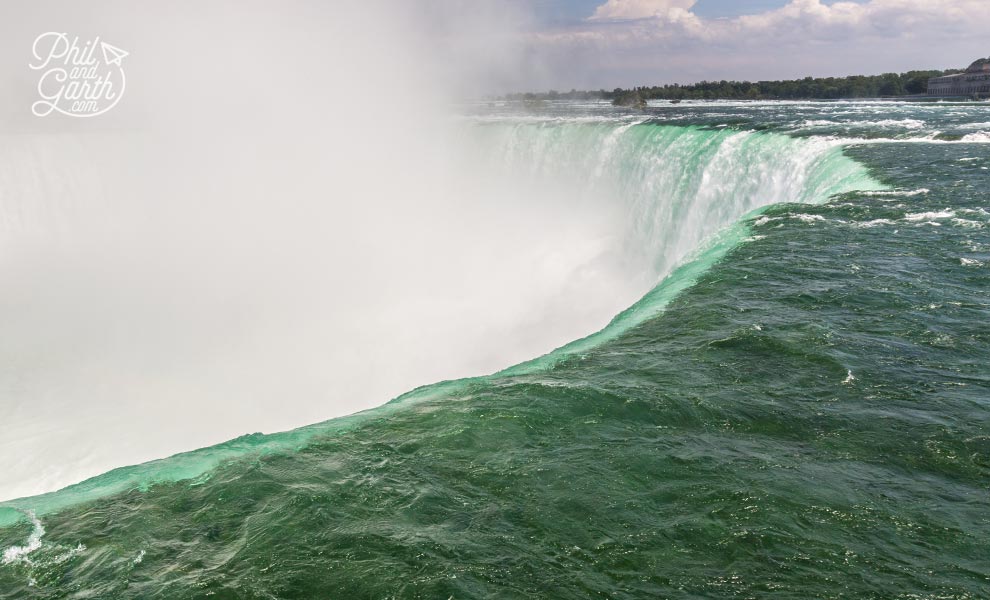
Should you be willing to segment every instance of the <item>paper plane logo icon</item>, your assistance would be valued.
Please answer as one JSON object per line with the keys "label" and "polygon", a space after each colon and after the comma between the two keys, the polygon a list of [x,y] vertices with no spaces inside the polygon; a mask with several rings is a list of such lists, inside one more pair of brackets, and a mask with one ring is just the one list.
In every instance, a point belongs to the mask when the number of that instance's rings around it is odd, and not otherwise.
{"label": "paper plane logo icon", "polygon": [[121,66],[121,60],[126,57],[129,53],[105,42],[100,42],[101,44],[104,60],[106,64],[113,64]]}

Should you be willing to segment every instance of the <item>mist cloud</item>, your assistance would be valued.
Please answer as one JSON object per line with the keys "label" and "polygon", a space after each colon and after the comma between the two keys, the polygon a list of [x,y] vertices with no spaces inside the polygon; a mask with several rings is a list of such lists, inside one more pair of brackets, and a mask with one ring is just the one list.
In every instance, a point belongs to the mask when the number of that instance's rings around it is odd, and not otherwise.
{"label": "mist cloud", "polygon": [[[599,212],[589,218],[562,184],[534,190],[490,170],[454,116],[456,102],[524,74],[539,76],[522,52],[527,12],[495,1],[245,2],[40,2],[5,6],[0,30],[0,259],[0,473],[0,499],[48,491],[109,469],[213,444],[247,433],[288,429],[378,405],[421,384],[492,372],[551,350],[599,328],[638,295],[618,273],[603,269],[578,277],[599,252],[610,221]],[[127,51],[128,92],[116,108],[94,119],[31,115],[38,75],[28,68],[34,38],[48,30],[101,39]]]}

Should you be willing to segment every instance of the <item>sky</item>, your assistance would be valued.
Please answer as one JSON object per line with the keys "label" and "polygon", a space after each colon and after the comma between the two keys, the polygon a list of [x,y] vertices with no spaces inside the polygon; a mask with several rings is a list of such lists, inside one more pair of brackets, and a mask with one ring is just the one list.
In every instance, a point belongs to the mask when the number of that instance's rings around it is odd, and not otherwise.
{"label": "sky", "polygon": [[[356,4],[378,14],[372,27],[355,20],[348,26],[393,56],[396,64],[413,55],[418,88],[441,90],[444,97],[474,97],[526,91],[615,88],[717,80],[765,80],[874,74],[935,69],[963,68],[977,58],[990,56],[990,38],[985,34],[990,18],[989,0],[364,0]],[[56,28],[109,36],[135,48],[129,61],[137,69],[145,58],[182,43],[183,33],[167,44],[146,42],[124,14],[150,12],[149,5],[107,0],[82,4],[65,0],[39,0],[5,4],[0,9],[0,70],[6,85],[0,87],[0,124],[17,118],[25,101],[35,90],[23,58],[36,34]],[[286,0],[273,9],[283,22],[297,15],[318,14],[347,26],[348,12],[320,0]],[[217,1],[215,11],[226,16],[227,28],[236,28],[237,16],[245,12],[241,3]],[[388,76],[380,68],[366,74],[379,88]],[[356,53],[342,48],[340,56],[351,56],[353,65],[361,66]],[[225,32],[220,38],[243,45],[242,40]]]}
{"label": "sky", "polygon": [[727,79],[748,80],[798,78],[808,76],[836,76],[964,67],[975,59],[990,55],[990,43],[985,28],[990,19],[990,0],[519,0],[529,19],[523,43],[528,61],[514,85],[523,89],[592,89]]}
{"label": "sky", "polygon": [[[787,0],[699,0],[693,8],[693,12],[700,16],[708,18],[723,18],[755,13],[782,7],[787,4]],[[549,24],[556,24],[580,21],[594,14],[596,7],[602,4],[602,0],[534,0],[535,9],[540,18]]]}

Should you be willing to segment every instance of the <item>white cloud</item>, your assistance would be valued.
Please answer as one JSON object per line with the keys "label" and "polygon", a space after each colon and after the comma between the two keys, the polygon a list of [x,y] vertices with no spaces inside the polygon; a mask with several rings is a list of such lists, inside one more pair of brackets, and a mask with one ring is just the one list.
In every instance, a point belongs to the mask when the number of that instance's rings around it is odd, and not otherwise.
{"label": "white cloud", "polygon": [[821,0],[793,0],[779,9],[731,18],[707,19],[692,12],[695,0],[609,0],[599,5],[593,16],[579,25],[540,33],[532,39],[537,55],[541,49],[558,61],[555,72],[571,79],[552,83],[564,86],[581,76],[581,83],[590,87],[729,78],[746,79],[798,77],[808,75],[836,75],[964,66],[977,57],[990,55],[984,24],[990,21],[990,0],[875,0],[826,4]]}
{"label": "white cloud", "polygon": [[731,40],[758,34],[780,36],[784,38],[825,39],[855,35],[879,35],[889,37],[909,36],[915,34],[938,33],[948,28],[983,32],[983,25],[990,16],[990,3],[986,0],[871,0],[865,3],[839,2],[829,5],[819,0],[793,0],[781,8],[754,15],[745,15],[730,19],[704,19],[691,12],[696,0],[609,0],[597,8],[589,23],[592,28],[600,21],[638,21],[625,24],[627,31],[612,27],[611,35],[619,37],[634,29],[655,38],[678,37]]}
{"label": "white cloud", "polygon": [[826,40],[857,35],[892,37],[922,37],[941,34],[948,30],[964,30],[979,31],[990,16],[990,3],[985,0],[872,0],[866,3],[840,2],[827,6],[819,0],[792,0],[789,4],[779,9],[761,14],[742,16],[727,23],[711,22],[712,27],[740,33],[762,33],[791,36],[811,36],[811,39]]}
{"label": "white cloud", "polygon": [[696,4],[696,0],[608,0],[607,2],[599,6],[590,20],[625,20],[660,17],[668,14],[673,10],[688,11]]}

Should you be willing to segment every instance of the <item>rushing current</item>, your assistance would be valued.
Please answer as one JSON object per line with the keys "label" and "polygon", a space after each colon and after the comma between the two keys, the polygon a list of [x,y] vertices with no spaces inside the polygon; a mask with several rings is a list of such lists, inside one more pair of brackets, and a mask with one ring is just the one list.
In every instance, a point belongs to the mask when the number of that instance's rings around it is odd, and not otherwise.
{"label": "rushing current", "polygon": [[[550,240],[592,238],[566,247],[582,256],[540,255],[573,266],[538,294],[519,288],[499,298],[539,298],[545,304],[512,332],[540,331],[553,314],[580,315],[616,305],[607,326],[583,330],[558,349],[555,336],[535,336],[526,349],[553,344],[496,373],[426,385],[368,411],[272,435],[251,434],[225,443],[111,471],[52,493],[0,502],[0,598],[936,598],[973,599],[990,597],[990,196],[990,103],[764,102],[655,103],[641,112],[592,103],[466,105],[454,125],[466,165],[481,166],[489,189],[549,200],[538,217]],[[571,236],[551,237],[553,223],[569,228]],[[523,244],[506,230],[504,247]]]}

